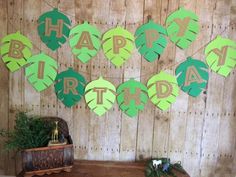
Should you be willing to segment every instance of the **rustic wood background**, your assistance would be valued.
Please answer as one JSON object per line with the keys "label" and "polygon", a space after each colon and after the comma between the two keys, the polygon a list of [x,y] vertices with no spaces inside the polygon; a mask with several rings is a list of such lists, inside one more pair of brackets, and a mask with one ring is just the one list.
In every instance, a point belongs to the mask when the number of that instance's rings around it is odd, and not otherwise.
{"label": "rustic wood background", "polygon": [[[236,23],[236,0],[58,0],[0,0],[0,38],[18,30],[31,39],[35,45],[33,52],[36,55],[39,51],[36,46],[49,55],[57,60],[59,64],[59,72],[71,66],[85,76],[88,81],[96,79],[100,75],[117,78],[106,78],[117,86],[125,80],[131,77],[142,76],[138,78],[142,83],[146,83],[148,79],[154,72],[158,73],[162,68],[168,72],[174,74],[175,64],[192,54],[198,49],[224,30],[223,36],[236,40],[236,24],[229,26],[230,23]],[[119,110],[117,104],[104,117],[98,117],[87,108],[84,100],[71,109],[66,108],[56,98],[53,85],[44,92],[38,93],[30,86],[25,77],[23,69],[13,73],[9,73],[1,60],[0,65],[0,128],[13,129],[15,114],[18,110],[26,110],[33,114],[61,117],[67,121],[74,141],[76,159],[129,161],[146,159],[152,157],[170,157],[172,162],[181,161],[185,169],[190,173],[191,177],[235,177],[236,171],[236,79],[234,71],[226,78],[211,72],[208,86],[206,91],[196,98],[190,97],[181,91],[176,102],[172,105],[170,110],[163,112],[154,107],[150,101],[145,107],[145,111],[140,113],[138,117],[134,119],[129,118]],[[187,51],[176,48],[170,41],[160,60],[150,64],[140,56],[136,50],[128,62],[119,69],[115,68],[104,56],[101,52],[87,64],[83,64],[74,58],[67,42],[56,52],[51,52],[40,40],[37,33],[37,19],[43,13],[52,9],[50,5],[57,7],[69,17],[74,25],[86,20],[97,26],[103,32],[119,24],[134,33],[137,27],[146,22],[149,16],[157,23],[164,25],[167,16],[181,6],[194,11],[200,17],[201,31],[196,40]],[[2,152],[0,156],[0,169],[5,169],[6,173],[14,173],[15,166],[12,153]],[[203,49],[198,51],[193,57],[204,61]]]}

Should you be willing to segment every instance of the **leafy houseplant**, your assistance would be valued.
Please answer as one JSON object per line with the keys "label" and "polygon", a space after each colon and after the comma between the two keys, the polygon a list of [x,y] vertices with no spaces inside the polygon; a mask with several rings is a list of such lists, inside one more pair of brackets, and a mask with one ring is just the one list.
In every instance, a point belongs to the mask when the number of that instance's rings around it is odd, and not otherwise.
{"label": "leafy houseplant", "polygon": [[[145,176],[148,177],[179,177],[181,174],[181,177],[189,177],[189,176],[183,168],[180,163],[176,163],[172,164],[170,163],[170,159],[168,158],[157,158],[148,161],[147,166],[145,172]],[[154,167],[153,161],[161,161],[161,165],[155,166]]]}
{"label": "leafy houseplant", "polygon": [[12,150],[21,151],[21,150],[47,146],[48,141],[50,140],[51,136],[50,137],[53,128],[53,124],[45,121],[45,120],[38,118],[40,117],[30,116],[28,115],[24,112],[19,112],[16,116],[14,130],[10,131],[2,130],[0,130],[0,136],[6,138],[5,145],[6,150]]}
{"label": "leafy houseplant", "polygon": [[[47,174],[58,173],[63,171],[70,172],[73,166],[74,158],[73,148],[73,144],[68,128],[66,121],[61,118],[57,117],[46,117],[42,118],[34,116],[30,116],[23,112],[21,112],[16,115],[15,125],[13,131],[0,130],[0,137],[5,137],[5,148],[8,150],[14,150],[15,154],[12,158],[15,159],[15,170],[18,163],[17,155],[20,150],[21,154],[22,170],[20,176],[24,176],[31,177],[35,175],[41,175]],[[48,143],[56,129],[68,140],[68,144],[56,145],[48,147]],[[53,124],[58,121],[58,127]]]}

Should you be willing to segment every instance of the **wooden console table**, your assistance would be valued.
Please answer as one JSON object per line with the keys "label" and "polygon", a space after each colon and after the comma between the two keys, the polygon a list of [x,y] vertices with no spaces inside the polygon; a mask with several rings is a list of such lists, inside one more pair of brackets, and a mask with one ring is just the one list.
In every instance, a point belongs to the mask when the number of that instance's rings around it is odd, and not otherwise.
{"label": "wooden console table", "polygon": [[[136,163],[124,162],[111,162],[91,161],[75,161],[74,164],[74,168],[73,166],[72,172],[68,173],[65,172],[57,174],[45,175],[41,177],[145,177],[144,173],[145,167],[145,163],[140,162]],[[22,177],[20,173],[17,177]]]}
{"label": "wooden console table", "polygon": [[[76,160],[74,163],[73,169],[70,173],[64,172],[58,174],[44,175],[41,177],[145,177],[144,172],[146,167],[146,163],[144,162],[112,162],[92,161],[80,161]],[[179,177],[191,177],[187,174],[183,174],[179,172],[175,171],[176,175]],[[16,177],[22,177],[21,173]]]}

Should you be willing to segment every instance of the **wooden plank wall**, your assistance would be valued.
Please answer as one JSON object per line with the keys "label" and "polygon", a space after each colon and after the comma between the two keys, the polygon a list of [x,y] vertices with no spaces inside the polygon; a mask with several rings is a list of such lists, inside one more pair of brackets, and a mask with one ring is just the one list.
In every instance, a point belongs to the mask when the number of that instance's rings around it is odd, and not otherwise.
{"label": "wooden plank wall", "polygon": [[[71,67],[84,75],[87,81],[93,80],[102,75],[117,86],[131,77],[137,77],[144,85],[152,74],[164,69],[169,73],[174,74],[175,64],[191,55],[218,34],[225,30],[222,36],[236,40],[236,25],[228,25],[236,22],[236,0],[230,0],[95,0],[40,0],[0,0],[0,38],[18,30],[31,39],[35,45],[32,53],[37,54],[41,50],[57,60],[59,64],[59,72]],[[70,109],[66,108],[61,102],[56,99],[53,86],[41,93],[37,93],[26,80],[23,69],[10,74],[1,60],[0,65],[1,72],[0,77],[0,128],[13,129],[15,115],[18,110],[26,110],[33,114],[60,116],[68,122],[75,146],[75,159],[130,161],[147,159],[151,157],[170,157],[172,161],[181,161],[184,167],[192,177],[234,177],[236,173],[236,74],[234,70],[227,79],[210,71],[210,78],[206,91],[196,98],[191,98],[181,91],[177,100],[168,111],[163,112],[154,107],[149,100],[144,112],[140,113],[138,117],[134,119],[129,118],[120,111],[117,104],[104,117],[98,117],[87,108],[83,99],[77,106]],[[102,51],[87,64],[83,64],[74,58],[70,50],[68,43],[64,45],[56,52],[51,52],[40,40],[37,34],[37,18],[43,13],[53,8],[51,6],[60,8],[71,19],[73,26],[86,20],[97,26],[103,32],[119,25],[134,33],[137,27],[147,21],[148,17],[164,26],[167,15],[179,7],[184,7],[197,13],[200,19],[201,31],[196,41],[186,50],[181,50],[170,42],[160,60],[150,64],[139,55],[136,48],[133,53],[131,59],[120,68],[115,68],[104,56]],[[0,169],[4,169],[8,175],[15,172],[15,161],[11,157],[15,154],[0,152]],[[193,56],[204,61],[203,49]],[[1,140],[0,148],[4,147]],[[168,68],[169,65],[174,65]]]}

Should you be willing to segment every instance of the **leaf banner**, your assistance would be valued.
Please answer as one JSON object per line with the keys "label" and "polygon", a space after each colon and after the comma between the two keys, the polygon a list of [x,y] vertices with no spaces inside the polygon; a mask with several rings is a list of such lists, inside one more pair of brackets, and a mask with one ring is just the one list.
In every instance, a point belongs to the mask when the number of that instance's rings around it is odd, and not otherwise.
{"label": "leaf banner", "polygon": [[137,116],[139,111],[142,110],[144,110],[144,107],[147,102],[148,98],[147,94],[147,90],[146,86],[139,82],[134,80],[135,79],[131,79],[121,84],[117,89],[117,101],[121,110],[127,115],[130,117],[132,117]]}
{"label": "leaf banner", "polygon": [[84,77],[75,71],[71,68],[69,68],[69,69],[60,73],[56,76],[56,81],[55,86],[54,84],[56,94],[58,99],[62,101],[65,106],[70,107],[71,107],[81,100],[81,99],[84,95],[86,82]]}
{"label": "leaf banner", "polygon": [[199,26],[198,17],[194,12],[186,10],[187,9],[181,8],[180,9],[174,12],[168,16],[166,20],[166,24],[168,36],[169,36],[171,41],[176,44],[179,48],[184,49],[188,48],[192,42],[196,39],[197,35],[199,32]]}
{"label": "leaf banner", "polygon": [[177,81],[175,77],[162,71],[160,73],[153,76],[149,79],[147,85],[148,91],[148,95],[151,100],[152,103],[160,109],[163,110],[167,110],[170,106],[170,105],[176,101],[176,98],[179,94],[179,89],[177,83]]}
{"label": "leaf banner", "polygon": [[111,109],[113,104],[114,104],[116,97],[116,89],[114,85],[110,82],[106,80],[104,80],[101,76],[99,79],[92,81],[86,86],[85,91],[85,97],[86,103],[87,103],[89,108],[99,116],[101,116],[106,113],[109,109]]}
{"label": "leaf banner", "polygon": [[231,71],[235,68],[236,64],[236,42],[226,38],[222,38],[221,36],[217,36],[216,39],[215,39],[208,44],[205,49],[206,61],[209,67],[215,72],[226,77],[228,76]]}
{"label": "leaf banner", "polygon": [[55,50],[62,46],[61,45],[65,43],[67,38],[69,37],[70,30],[69,26],[71,25],[71,21],[70,20],[67,16],[60,12],[59,12],[57,8],[56,8],[51,11],[45,13],[40,16],[38,20],[38,33],[43,43],[44,43],[48,46],[47,47],[54,51]]}
{"label": "leaf banner", "polygon": [[209,77],[208,70],[208,66],[203,62],[199,60],[194,59],[190,57],[188,57],[186,61],[182,63],[176,68],[175,73],[177,77],[178,84],[181,89],[182,90],[187,93],[191,96],[195,97],[199,95],[202,91],[202,90],[206,88]]}
{"label": "leaf banner", "polygon": [[32,56],[32,57],[28,59],[28,64],[30,65],[26,67],[25,70],[25,74],[28,79],[29,83],[38,91],[40,92],[44,90],[50,86],[54,81],[56,77],[57,73],[58,66],[56,61],[52,58],[43,53],[40,53],[40,54]]}
{"label": "leaf banner", "polygon": [[71,49],[72,47],[72,52],[78,59],[84,63],[88,62],[89,60],[97,54],[100,48],[101,42],[100,43],[101,38],[101,34],[97,28],[89,24],[85,21],[84,23],[75,27],[71,29],[70,34],[70,39],[69,41]]}
{"label": "leaf banner", "polygon": [[111,29],[104,34],[102,38],[102,47],[105,55],[115,66],[120,67],[124,62],[128,60],[131,55],[132,51],[134,48],[133,41],[134,43],[134,36],[128,31],[121,27],[118,27]]}
{"label": "leaf banner", "polygon": [[4,37],[1,41],[1,54],[3,62],[5,63],[7,68],[12,72],[13,72],[19,69],[25,65],[26,63],[27,65],[27,60],[32,54],[31,50],[33,46],[32,45],[31,41],[26,37],[23,35],[18,31],[18,32],[10,34]]}
{"label": "leaf banner", "polygon": [[135,43],[136,47],[141,55],[148,61],[151,62],[155,61],[155,60],[160,58],[160,56],[164,51],[165,48],[167,44],[167,40],[166,39],[167,33],[165,28],[155,23],[151,20],[149,22],[141,26],[136,30],[135,34],[136,40],[135,38]]}

